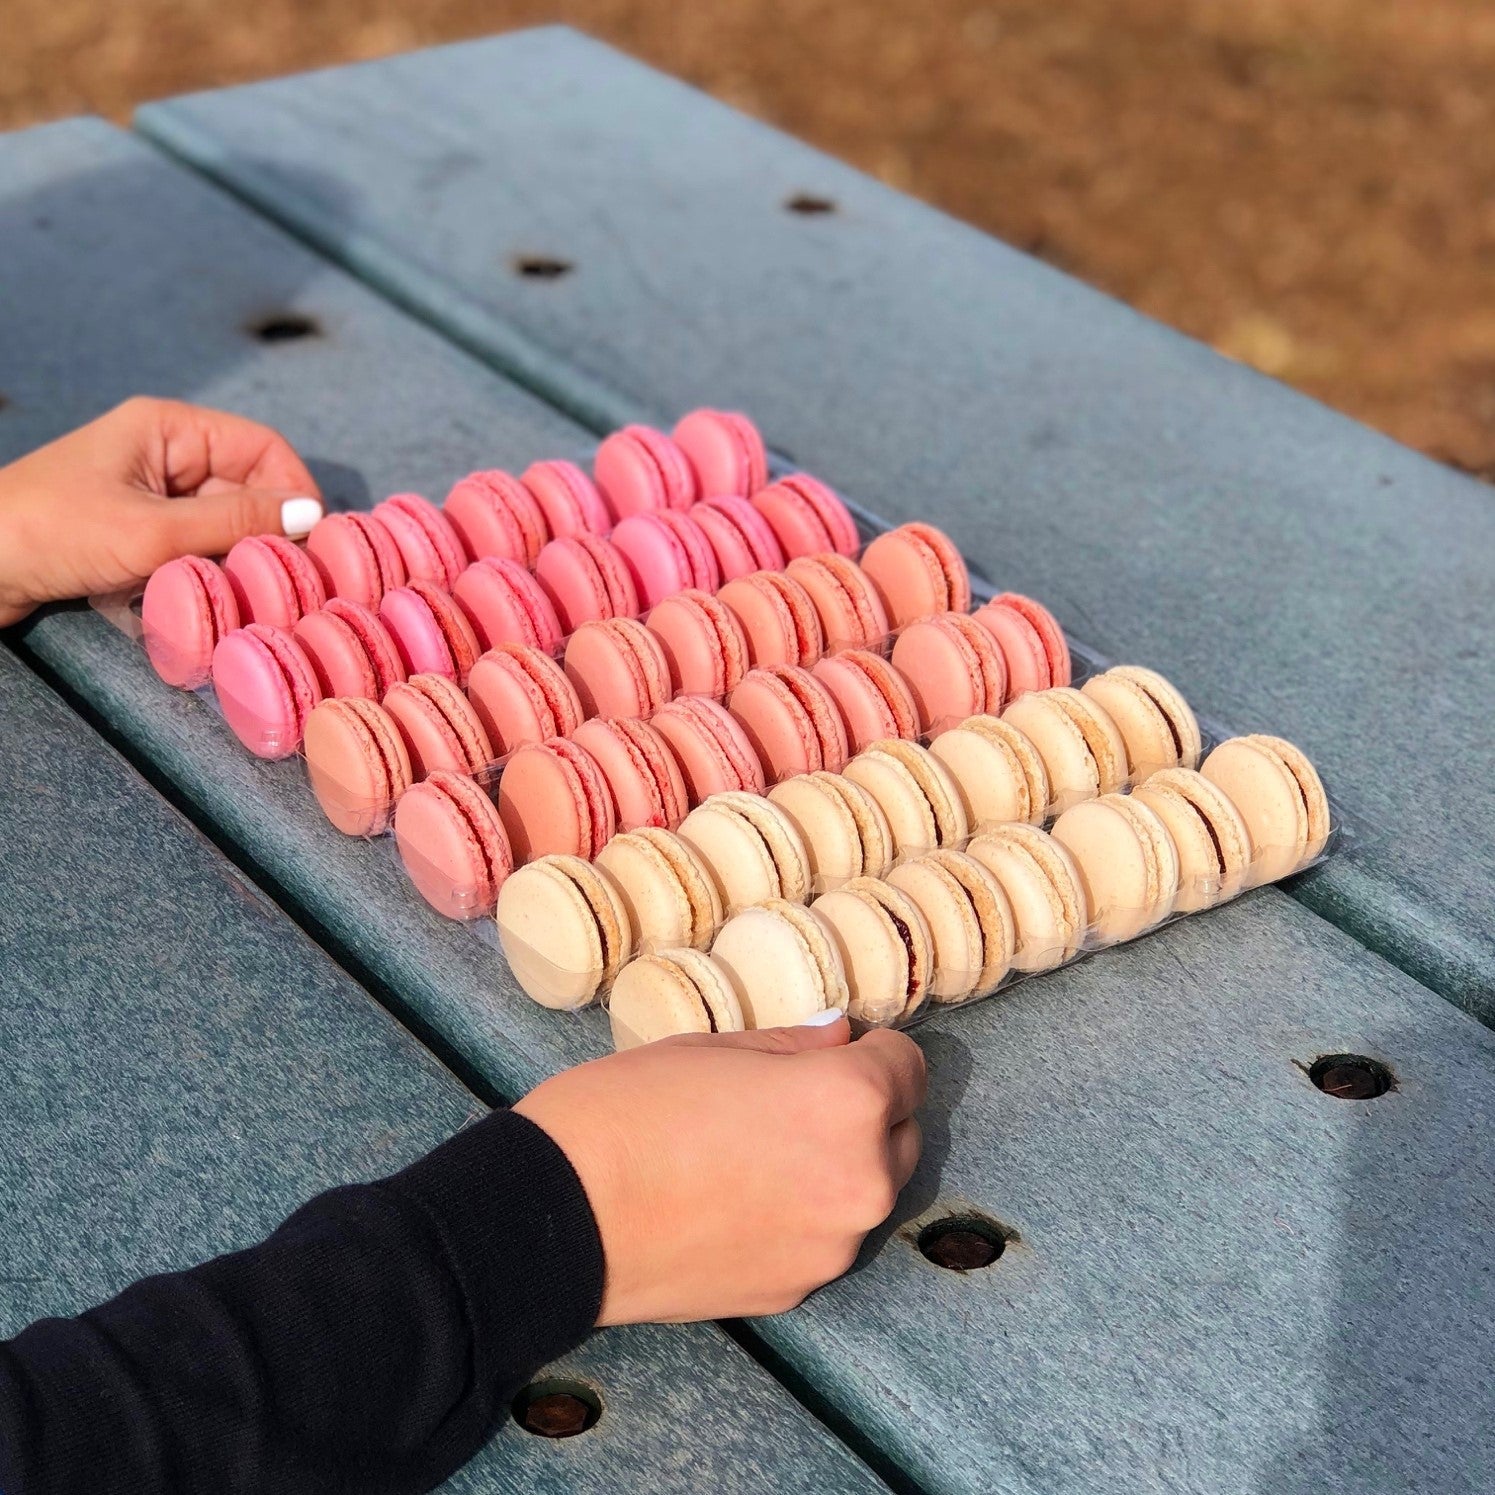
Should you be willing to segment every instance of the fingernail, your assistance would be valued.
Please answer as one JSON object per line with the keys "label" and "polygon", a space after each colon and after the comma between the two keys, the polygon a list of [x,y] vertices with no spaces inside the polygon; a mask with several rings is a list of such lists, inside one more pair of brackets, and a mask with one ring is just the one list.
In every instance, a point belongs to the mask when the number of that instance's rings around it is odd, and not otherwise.
{"label": "fingernail", "polygon": [[844,1015],[838,1007],[831,1007],[804,1019],[800,1026],[813,1027],[822,1027],[829,1026],[843,1018]]}
{"label": "fingernail", "polygon": [[306,535],[323,516],[323,506],[317,499],[309,497],[296,497],[285,501],[282,505],[280,515],[283,534],[288,537],[296,538]]}

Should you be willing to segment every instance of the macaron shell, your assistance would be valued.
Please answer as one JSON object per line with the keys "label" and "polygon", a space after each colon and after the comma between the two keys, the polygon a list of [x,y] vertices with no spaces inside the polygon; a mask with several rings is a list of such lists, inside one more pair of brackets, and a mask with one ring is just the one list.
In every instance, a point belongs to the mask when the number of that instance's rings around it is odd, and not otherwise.
{"label": "macaron shell", "polygon": [[769,790],[769,799],[781,808],[798,829],[807,854],[813,889],[824,892],[859,876],[884,877],[893,864],[896,851],[893,834],[882,808],[866,789],[843,775],[821,772],[789,778]]}
{"label": "macaron shell", "polygon": [[801,585],[810,598],[820,621],[826,652],[833,653],[842,648],[868,648],[880,642],[890,631],[886,612],[872,583],[854,562],[834,553],[798,557],[789,562],[786,573]]}
{"label": "macaron shell", "polygon": [[790,664],[810,668],[824,654],[825,644],[822,622],[810,596],[796,580],[782,573],[761,571],[728,581],[718,592],[719,599],[734,613],[742,627],[748,643],[749,668],[778,664]]}
{"label": "macaron shell", "polygon": [[[1156,843],[1139,816],[1150,816],[1164,840],[1167,833],[1150,810],[1125,803],[1123,796],[1111,795],[1074,806],[1059,817],[1052,830],[1053,839],[1069,852],[1079,870],[1096,938],[1104,945],[1132,939],[1162,917],[1163,890],[1169,880]],[[1174,861],[1168,904],[1177,887],[1177,866]]]}
{"label": "macaron shell", "polygon": [[368,652],[350,623],[326,607],[298,621],[292,634],[305,651],[313,666],[323,698],[352,697],[377,700],[383,693]]}
{"label": "macaron shell", "polygon": [[1002,654],[1007,668],[1007,695],[1009,700],[1029,691],[1046,689],[1056,683],[1052,676],[1048,652],[1042,636],[1024,614],[1005,603],[993,599],[970,615],[990,635]]}
{"label": "macaron shell", "polygon": [[659,639],[667,659],[674,692],[722,696],[737,686],[747,669],[748,647],[741,625],[727,606],[709,593],[688,589],[656,605],[647,617],[646,626]]}
{"label": "macaron shell", "polygon": [[405,584],[409,576],[399,550],[385,526],[370,514],[355,512],[329,514],[317,522],[307,538],[307,554],[317,569],[329,598],[338,597],[375,610],[386,591]]}
{"label": "macaron shell", "polygon": [[817,898],[812,907],[836,943],[846,975],[849,996],[848,1015],[852,1020],[874,1026],[893,1024],[911,1017],[923,1003],[933,978],[933,937],[920,909],[907,895],[889,883],[871,878],[858,878]]}
{"label": "macaron shell", "polygon": [[764,768],[741,725],[722,705],[706,697],[683,696],[661,708],[651,719],[651,724],[671,748],[680,766],[691,805],[699,804],[711,795],[726,790],[747,790],[761,795],[765,789]]}
{"label": "macaron shell", "polygon": [[376,703],[360,698],[324,699],[307,718],[303,746],[309,780],[316,799],[330,823],[346,835],[378,836],[388,827],[392,811],[412,782],[412,769],[407,750],[394,721]]}
{"label": "macaron shell", "polygon": [[703,497],[735,495],[746,499],[767,483],[767,456],[762,437],[751,420],[740,413],[701,409],[687,414],[674,427],[673,439],[686,456],[696,477],[697,489]]}
{"label": "macaron shell", "polygon": [[300,744],[306,720],[322,697],[309,658],[288,632],[260,624],[249,624],[226,635],[213,651],[212,680],[225,719],[242,744],[258,757],[274,760],[289,756]]}
{"label": "macaron shell", "polygon": [[683,821],[677,834],[696,854],[712,878],[727,914],[785,896],[775,860],[766,842],[752,823],[719,794],[698,805]]}
{"label": "macaron shell", "polygon": [[994,597],[991,602],[1012,609],[1029,622],[1042,639],[1048,661],[1051,684],[1056,688],[1070,685],[1072,677],[1071,657],[1067,641],[1061,627],[1051,611],[1042,604],[1021,594],[1007,592]]}
{"label": "macaron shell", "polygon": [[141,606],[145,648],[155,671],[168,685],[191,689],[206,683],[211,674],[213,653],[218,641],[241,625],[239,609],[228,579],[212,560],[186,555],[157,568],[147,582]]}
{"label": "macaron shell", "polygon": [[813,896],[812,875],[807,849],[794,821],[778,806],[764,796],[740,791],[727,791],[715,798],[749,825],[767,849],[775,869],[780,896],[791,902],[805,903]]}
{"label": "macaron shell", "polygon": [[379,620],[392,637],[406,676],[437,674],[464,685],[481,648],[471,623],[452,598],[431,583],[415,580],[386,594],[380,605]]}
{"label": "macaron shell", "polygon": [[920,713],[908,683],[900,671],[879,655],[863,650],[845,650],[817,662],[812,672],[836,702],[845,726],[849,753],[857,752],[876,741],[892,737],[914,738],[920,731]]}
{"label": "macaron shell", "polygon": [[[1299,767],[1306,767],[1306,777],[1301,779],[1280,749],[1282,739],[1249,736],[1230,739],[1213,749],[1200,768],[1204,777],[1224,791],[1235,806],[1248,829],[1253,847],[1253,861],[1246,885],[1255,887],[1287,876],[1320,850],[1327,836],[1328,812],[1321,785],[1307,760],[1298,753]],[[1309,814],[1309,796],[1315,800],[1315,826]]]}
{"label": "macaron shell", "polygon": [[973,715],[1001,710],[1006,686],[1005,662],[992,639],[963,613],[939,613],[910,623],[897,635],[892,652],[891,664],[906,680],[917,705],[922,731],[932,732],[957,723]]}
{"label": "macaron shell", "polygon": [[471,624],[481,647],[486,650],[505,642],[522,643],[550,652],[559,646],[563,633],[554,605],[534,576],[517,562],[501,557],[490,557],[473,563],[458,577],[453,595]]}
{"label": "macaron shell", "polygon": [[641,956],[622,970],[609,996],[608,1006],[615,1049],[621,1051],[679,1034],[744,1031],[744,1016],[725,973],[704,953],[682,949]]}
{"label": "macaron shell", "polygon": [[474,472],[458,482],[448,494],[442,509],[472,561],[499,556],[532,567],[544,543],[551,537],[545,516],[533,494],[519,479],[500,469]]}
{"label": "macaron shell", "polygon": [[619,833],[597,855],[596,864],[612,877],[628,913],[638,951],[684,947],[706,948],[722,920],[722,905],[708,873],[690,846],[667,831]]}
{"label": "macaron shell", "polygon": [[972,839],[966,847],[967,854],[987,867],[1007,894],[1015,925],[1014,969],[1032,973],[1056,968],[1075,957],[1084,938],[1089,915],[1079,870],[1069,852],[1042,830],[1026,825],[1009,825],[986,830]]}
{"label": "macaron shell", "polygon": [[1251,865],[1252,847],[1249,832],[1236,807],[1223,790],[1192,769],[1163,770],[1133,791],[1134,798],[1154,811],[1171,836],[1179,858],[1179,889],[1174,911],[1189,913],[1229,900],[1242,890]]}
{"label": "macaron shell", "polygon": [[511,852],[494,804],[486,792],[465,775],[437,772],[402,796],[394,814],[395,839],[408,876],[429,905],[449,919],[466,920],[486,914],[493,909],[499,889],[512,868]]}
{"label": "macaron shell", "polygon": [[1156,671],[1135,665],[1122,665],[1114,667],[1105,673],[1105,678],[1124,682],[1144,692],[1155,705],[1169,725],[1172,754],[1177,760],[1164,766],[1194,769],[1198,766],[1202,750],[1202,738],[1197,718],[1185,697],[1170,681]]}
{"label": "macaron shell", "polygon": [[787,560],[773,531],[761,514],[746,499],[731,496],[707,499],[693,506],[689,514],[706,536],[713,549],[723,581],[763,570],[781,570]]}
{"label": "macaron shell", "polygon": [[697,499],[695,476],[685,455],[668,436],[641,425],[628,425],[604,439],[598,449],[594,463],[594,479],[616,522],[632,515],[671,508],[686,509]]}
{"label": "macaron shell", "polygon": [[508,760],[499,781],[498,807],[516,863],[524,863],[546,855],[561,854],[593,858],[613,835],[616,825],[610,794],[600,770],[584,749],[562,737],[544,743],[520,747]]}
{"label": "macaron shell", "polygon": [[688,807],[687,790],[679,764],[667,742],[649,722],[628,718],[607,719],[595,718],[575,729],[572,739],[588,751],[602,772],[612,794],[618,828],[626,832],[642,827],[674,828],[684,818]]}
{"label": "macaron shell", "polygon": [[534,575],[555,609],[561,630],[567,635],[586,622],[631,615],[639,611],[639,598],[622,556],[610,542],[588,534],[576,534],[552,540],[541,552]]}
{"label": "macaron shell", "polygon": [[859,562],[878,590],[894,629],[932,614],[950,611],[967,612],[970,604],[969,576],[963,559],[949,538],[931,526],[917,523],[904,525],[873,538]]}
{"label": "macaron shell", "polygon": [[720,580],[716,561],[704,532],[688,516],[667,512],[650,512],[631,515],[621,520],[613,532],[612,541],[624,559],[643,608],[650,607],[687,588],[714,591]]}
{"label": "macaron shell", "polygon": [[930,752],[947,768],[961,796],[972,830],[1010,822],[1041,822],[1049,799],[1047,776],[1036,751],[1026,744],[1030,757],[1026,765],[1019,746],[1011,740],[1021,736],[1017,729],[992,716],[978,719],[991,725],[986,731],[966,723],[938,734],[930,743]]}
{"label": "macaron shell", "polygon": [[402,493],[391,496],[375,507],[374,514],[385,526],[402,555],[410,581],[424,581],[449,590],[471,559],[455,528],[443,512],[419,494]]}
{"label": "macaron shell", "polygon": [[564,658],[564,671],[572,683],[586,715],[608,718],[646,716],[666,702],[671,694],[668,662],[659,641],[636,619],[611,619],[583,624],[568,640]]}
{"label": "macaron shell", "polygon": [[981,862],[959,851],[946,848],[927,853],[922,860],[937,865],[960,885],[974,910],[982,935],[982,964],[974,985],[965,995],[980,998],[995,990],[1010,969],[1016,945],[1016,926],[1011,904],[1002,886]]}
{"label": "macaron shell", "polygon": [[414,779],[418,782],[439,769],[469,774],[491,761],[494,755],[478,716],[462,692],[447,677],[422,673],[396,685],[386,695],[382,704],[399,729],[408,751]]}
{"label": "macaron shell", "polygon": [[886,881],[910,899],[923,915],[931,933],[933,948],[933,974],[929,993],[936,1002],[956,1002],[968,998],[977,988],[984,962],[984,938],[976,910],[959,881],[937,862],[922,856],[893,868]]}
{"label": "macaron shell", "polygon": [[605,502],[590,478],[575,464],[560,460],[545,460],[533,464],[523,473],[522,482],[538,503],[551,536],[557,538],[585,533],[604,536],[611,530],[612,520]]}
{"label": "macaron shell", "polygon": [[267,535],[241,539],[224,558],[222,569],[229,582],[241,620],[289,630],[302,616],[321,607],[326,602],[326,592],[317,570],[301,547],[281,536]]}
{"label": "macaron shell", "polygon": [[752,502],[772,528],[786,557],[791,558],[834,552],[846,557],[854,556],[860,546],[854,520],[839,496],[827,485],[805,473],[793,473],[752,495]]}
{"label": "macaron shell", "polygon": [[748,1030],[797,1025],[829,1007],[847,1008],[849,996],[839,954],[826,928],[807,910],[781,901],[743,910],[727,920],[712,946],[712,956],[725,970],[737,996]]}
{"label": "macaron shell", "polygon": [[[1056,689],[1021,695],[1005,709],[1001,719],[1022,732],[1032,742],[1045,766],[1052,800],[1047,812],[1057,815],[1080,802],[1114,790],[1120,782],[1105,779],[1080,718]],[[1125,745],[1113,724],[1114,750],[1119,764],[1125,765]],[[1094,736],[1094,716],[1089,718]],[[1087,705],[1096,704],[1082,696]]]}
{"label": "macaron shell", "polygon": [[1165,768],[1197,766],[1200,744],[1198,726],[1188,705],[1160,676],[1156,676],[1157,688],[1150,688],[1152,672],[1144,672],[1142,678],[1112,669],[1086,682],[1081,691],[1100,706],[1116,724],[1125,745],[1129,781],[1135,786]]}
{"label": "macaron shell", "polygon": [[530,645],[502,643],[482,655],[474,665],[466,691],[488,738],[495,759],[503,757],[522,744],[573,733],[583,722],[583,710],[570,681],[552,656]]}
{"label": "macaron shell", "polygon": [[[906,856],[957,844],[965,839],[969,829],[958,789],[944,765],[921,744],[889,738],[864,750],[846,769],[847,776],[858,780],[879,800],[891,826],[898,856]],[[855,763],[862,763],[861,777],[850,770]],[[880,785],[887,798],[882,798],[874,784]]]}

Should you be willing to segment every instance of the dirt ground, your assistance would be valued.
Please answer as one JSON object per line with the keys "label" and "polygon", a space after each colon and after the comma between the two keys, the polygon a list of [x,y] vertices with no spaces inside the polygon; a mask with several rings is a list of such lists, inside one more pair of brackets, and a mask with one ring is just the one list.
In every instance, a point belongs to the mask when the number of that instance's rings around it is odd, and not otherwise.
{"label": "dirt ground", "polygon": [[875,0],[263,0],[229,10],[217,0],[0,0],[0,129],[91,109],[122,120],[143,99],[552,20],[572,22],[981,226],[1436,456],[1495,480],[1495,0]]}

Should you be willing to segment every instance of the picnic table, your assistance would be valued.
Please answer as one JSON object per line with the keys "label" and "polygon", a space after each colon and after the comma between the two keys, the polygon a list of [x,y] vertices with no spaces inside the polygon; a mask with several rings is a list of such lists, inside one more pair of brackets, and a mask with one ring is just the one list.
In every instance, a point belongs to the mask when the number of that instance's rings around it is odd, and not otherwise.
{"label": "picnic table", "polygon": [[[511,1424],[449,1488],[1015,1491],[1487,1490],[1495,1457],[1495,1333],[1488,1243],[1495,1198],[1495,786],[1479,666],[1495,656],[1495,507],[1490,492],[573,31],[549,29],[169,102],[140,111],[134,133],[80,120],[0,138],[0,462],[143,390],[241,410],[284,429],[340,508],[411,488],[437,496],[469,469],[585,453],[606,428],[706,404],[748,410],[777,449],[848,493],[874,524],[933,517],[988,580],[1044,598],[1079,641],[1164,671],[1212,721],[1293,737],[1314,757],[1352,823],[1347,845],[1324,868],[919,1027],[932,1074],[925,1159],[894,1216],[847,1275],[789,1315],[735,1326],[606,1331],[555,1371],[604,1407],[588,1433],[549,1441]],[[338,835],[313,808],[298,764],[251,760],[204,701],[162,686],[136,646],[85,607],[59,607],[14,630],[0,665],[0,762],[13,893],[2,914],[7,1155],[0,1166],[0,1331],[101,1296],[139,1274],[251,1241],[315,1188],[396,1167],[476,1111],[608,1046],[604,1018],[535,1008],[485,946],[414,899],[393,856]],[[1005,1244],[990,1267],[952,1272],[923,1254],[930,1226],[970,1216]],[[1330,1053],[1375,1059],[1395,1083],[1374,1099],[1326,1094],[1309,1073]]]}

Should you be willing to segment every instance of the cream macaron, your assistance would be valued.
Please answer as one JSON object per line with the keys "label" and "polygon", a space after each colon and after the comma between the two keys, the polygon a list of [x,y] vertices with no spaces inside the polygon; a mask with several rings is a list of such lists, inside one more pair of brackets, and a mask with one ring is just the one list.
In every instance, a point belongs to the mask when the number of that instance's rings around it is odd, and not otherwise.
{"label": "cream macaron", "polygon": [[1326,846],[1331,827],[1331,810],[1321,779],[1308,758],[1295,745],[1278,737],[1256,734],[1227,740],[1212,751],[1201,767],[1204,777],[1225,791],[1235,805],[1250,832],[1254,855],[1248,885],[1255,886],[1282,878],[1316,858]]}
{"label": "cream macaron", "polygon": [[1179,889],[1174,910],[1179,913],[1193,912],[1225,901],[1242,891],[1251,868],[1252,844],[1248,828],[1228,794],[1198,772],[1184,767],[1159,771],[1133,790],[1133,797],[1153,811],[1167,828],[1179,857]]}
{"label": "cream macaron", "polygon": [[822,893],[861,876],[882,877],[893,864],[895,854],[892,832],[885,813],[865,788],[842,775],[823,770],[786,779],[769,789],[768,798],[783,810],[798,829],[808,856],[814,888]]}
{"label": "cream macaron", "polygon": [[896,856],[900,859],[918,855],[928,850],[957,844],[965,839],[969,830],[964,803],[951,773],[942,762],[918,742],[887,738],[868,747],[849,761],[843,771],[846,778],[862,786],[880,806],[891,828]]}
{"label": "cream macaron", "polygon": [[1109,794],[1071,807],[1053,824],[1052,838],[1069,852],[1080,872],[1096,939],[1107,945],[1131,939],[1162,921],[1172,911],[1178,891],[1179,863],[1176,848],[1164,823],[1147,805],[1126,794]]}
{"label": "cream macaron", "polygon": [[952,1003],[991,993],[1010,969],[1016,946],[1016,925],[1011,903],[997,878],[979,861],[958,851],[941,848],[899,865],[889,874],[888,883],[907,895],[923,914],[933,939],[934,971],[929,993],[936,1002]]}
{"label": "cream macaron", "polygon": [[994,715],[977,715],[936,736],[929,745],[929,751],[947,767],[960,793],[971,830],[1012,822],[1041,823],[1052,798],[1045,763],[1032,742],[1014,725]]}
{"label": "cream macaron", "polygon": [[1006,708],[1002,719],[1023,732],[1035,747],[1043,761],[1049,779],[1051,798],[1049,814],[1059,814],[1078,802],[1116,791],[1126,782],[1128,771],[1126,745],[1119,728],[1102,705],[1073,687],[1058,687],[1021,694]]}
{"label": "cream macaron", "polygon": [[875,877],[856,877],[817,898],[811,907],[829,930],[841,957],[849,992],[848,1016],[872,1026],[897,1025],[908,1021],[925,1002],[934,974],[934,939],[918,904],[891,883]]}
{"label": "cream macaron", "polygon": [[971,839],[965,852],[986,867],[1005,890],[1014,915],[1016,942],[1013,958],[1014,968],[1029,973],[1052,969],[1074,958],[1084,942],[1089,915],[1081,874],[1067,850],[1041,829],[1022,823],[989,828]]}
{"label": "cream macaron", "polygon": [[655,827],[646,827],[614,836],[596,857],[595,864],[611,877],[629,914],[637,950],[654,950],[682,946],[704,949],[709,946],[725,915],[714,881],[689,844],[670,831]]}
{"label": "cream macaron", "polygon": [[831,1008],[846,1012],[850,999],[844,966],[828,927],[812,910],[782,899],[741,911],[727,920],[712,947],[712,956],[726,969],[750,1030],[795,1025]]}
{"label": "cream macaron", "polygon": [[609,876],[579,857],[551,854],[519,868],[505,880],[498,894],[496,918],[501,947],[519,986],[537,1003],[557,1010],[587,1006],[633,954],[633,937],[629,917],[618,889]]}
{"label": "cream macaron", "polygon": [[1119,729],[1126,747],[1129,780],[1134,786],[1164,768],[1197,768],[1203,744],[1196,716],[1181,693],[1163,675],[1139,666],[1121,665],[1108,670],[1086,682],[1081,692],[1100,704]]}
{"label": "cream macaron", "polygon": [[646,954],[634,959],[620,972],[607,1001],[614,1046],[619,1051],[680,1034],[742,1032],[745,1017],[725,971],[710,956],[698,950],[681,948]]}
{"label": "cream macaron", "polygon": [[740,791],[724,791],[711,796],[684,818],[677,835],[692,848],[713,878],[726,913],[778,898],[804,903],[812,896],[812,874],[806,846],[792,818],[772,800]]}

